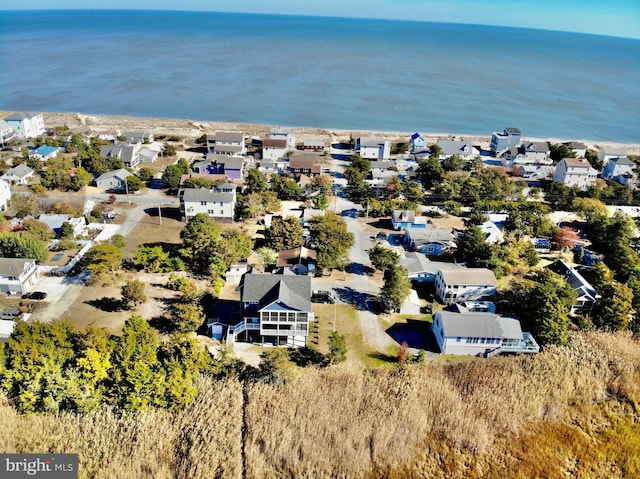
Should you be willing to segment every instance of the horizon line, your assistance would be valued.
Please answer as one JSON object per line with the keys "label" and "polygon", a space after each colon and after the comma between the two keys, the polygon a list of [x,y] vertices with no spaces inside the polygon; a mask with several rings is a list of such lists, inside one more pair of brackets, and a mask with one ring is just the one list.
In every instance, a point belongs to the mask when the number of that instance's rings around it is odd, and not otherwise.
{"label": "horizon line", "polygon": [[577,30],[563,30],[550,28],[512,25],[478,23],[425,20],[391,18],[375,17],[362,17],[327,15],[308,15],[296,13],[276,13],[221,11],[201,9],[178,10],[172,9],[140,8],[94,8],[90,7],[80,8],[10,8],[2,7],[0,12],[11,12],[15,13],[24,12],[49,12],[53,11],[62,12],[100,11],[111,12],[158,12],[191,13],[228,14],[234,15],[285,17],[317,18],[374,21],[439,24],[446,25],[459,25],[526,30],[596,36],[640,41],[640,32],[635,36],[616,35],[608,33],[600,33]]}

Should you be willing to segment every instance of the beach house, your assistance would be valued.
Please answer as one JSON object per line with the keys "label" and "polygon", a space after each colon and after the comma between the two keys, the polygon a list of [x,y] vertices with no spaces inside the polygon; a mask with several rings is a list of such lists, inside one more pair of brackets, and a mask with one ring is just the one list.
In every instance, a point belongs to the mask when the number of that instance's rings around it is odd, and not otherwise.
{"label": "beach house", "polygon": [[10,143],[16,138],[16,134],[13,130],[10,124],[3,120],[0,120],[0,146],[4,147]]}
{"label": "beach house", "polygon": [[410,210],[394,210],[391,216],[391,220],[393,229],[398,230],[410,228],[427,228],[427,216],[417,216],[414,211]]}
{"label": "beach house", "polygon": [[356,139],[354,148],[355,152],[365,159],[382,160],[388,160],[390,157],[390,149],[391,145],[390,141],[381,138],[369,137],[362,137]]}
{"label": "beach house", "polygon": [[561,183],[569,187],[576,187],[585,190],[591,185],[595,183],[598,175],[598,171],[594,169],[586,159],[582,158],[563,158],[556,166],[554,177],[554,182]]}
{"label": "beach house", "polygon": [[216,131],[215,133],[207,135],[207,142],[208,152],[218,155],[231,156],[237,155],[242,156],[246,155],[246,148],[244,134],[243,132],[233,131]]}
{"label": "beach house", "polygon": [[571,314],[588,314],[591,310],[598,297],[597,290],[575,269],[562,260],[558,260],[547,267],[550,270],[563,277],[577,293],[578,297],[571,309]]}
{"label": "beach house", "polygon": [[435,281],[436,294],[442,303],[449,304],[465,301],[485,299],[496,294],[498,284],[495,276],[493,272],[486,268],[452,268],[448,267],[438,270]]}
{"label": "beach house", "polygon": [[412,281],[434,283],[437,272],[443,268],[451,268],[460,267],[455,264],[435,261],[430,260],[425,254],[416,252],[408,252],[400,259],[399,264],[406,269],[408,278]]}
{"label": "beach house", "polygon": [[517,319],[486,312],[463,312],[437,311],[431,327],[442,354],[463,355],[483,355],[487,357],[503,353],[523,353],[534,354],[539,352],[539,346],[531,334],[522,331],[520,323]]}
{"label": "beach house", "polygon": [[34,138],[45,134],[46,130],[42,113],[28,112],[17,112],[4,118],[4,121],[10,125],[17,138],[22,139]]}
{"label": "beach house", "polygon": [[459,156],[466,160],[469,160],[480,155],[480,151],[469,142],[460,140],[446,139],[439,139],[436,144],[441,149],[441,153],[438,159],[444,159],[449,158],[455,155]]}
{"label": "beach house", "polygon": [[521,132],[518,128],[509,127],[500,132],[493,132],[491,137],[490,148],[494,155],[497,156],[513,146],[517,146],[520,142]]}
{"label": "beach house", "polygon": [[287,346],[302,347],[306,346],[309,326],[314,317],[311,300],[311,277],[289,274],[260,274],[252,272],[244,275],[240,283],[241,298],[240,302],[242,320],[237,324],[229,327],[227,333],[227,344],[232,344],[242,335],[246,340],[272,344],[276,346]]}
{"label": "beach house", "polygon": [[228,183],[210,189],[200,188],[188,188],[180,190],[180,211],[184,220],[188,222],[199,213],[203,213],[215,219],[229,222],[233,220],[235,211],[236,199],[236,185]]}
{"label": "beach house", "polygon": [[33,178],[35,173],[33,169],[28,166],[24,164],[20,164],[8,170],[5,174],[0,177],[0,179],[4,180],[12,184],[26,185]]}
{"label": "beach house", "polygon": [[625,185],[631,183],[636,177],[637,164],[625,156],[620,157],[617,157],[608,159],[601,175],[603,179],[612,180]]}
{"label": "beach house", "polygon": [[110,171],[99,176],[95,181],[97,187],[102,189],[109,190],[124,190],[126,186],[126,179],[128,176],[132,176],[132,173],[125,169],[120,169],[116,170]]}
{"label": "beach house", "polygon": [[57,157],[58,153],[61,150],[57,147],[53,146],[42,145],[29,152],[29,157],[36,160],[43,161],[47,161],[48,159]]}
{"label": "beach house", "polygon": [[286,157],[287,151],[290,151],[287,146],[287,140],[282,138],[278,139],[273,139],[269,138],[262,141],[262,160],[278,160]]}
{"label": "beach house", "polygon": [[134,144],[124,144],[116,143],[112,145],[102,145],[100,152],[100,156],[107,158],[118,158],[123,161],[124,166],[131,168],[135,168],[140,162],[139,154],[141,147],[140,143]]}
{"label": "beach house", "polygon": [[415,153],[423,151],[427,148],[427,144],[425,139],[420,133],[416,132],[410,136],[410,152]]}
{"label": "beach house", "polygon": [[0,258],[0,293],[19,294],[25,294],[33,290],[39,277],[38,267],[35,259],[15,258]]}
{"label": "beach house", "polygon": [[550,150],[546,142],[528,142],[520,145],[510,147],[501,155],[502,166],[506,168],[511,168],[517,165],[535,164],[550,165],[553,163],[550,157]]}

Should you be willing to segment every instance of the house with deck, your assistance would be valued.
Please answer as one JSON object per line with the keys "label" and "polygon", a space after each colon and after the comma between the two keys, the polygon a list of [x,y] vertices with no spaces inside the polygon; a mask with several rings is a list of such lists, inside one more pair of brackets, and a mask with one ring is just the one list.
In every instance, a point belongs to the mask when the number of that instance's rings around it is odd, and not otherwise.
{"label": "house with deck", "polygon": [[4,120],[11,128],[15,134],[16,138],[21,139],[28,139],[44,135],[46,132],[43,115],[42,113],[28,112],[17,112],[4,118]]}
{"label": "house with deck", "polygon": [[303,152],[295,151],[289,158],[289,162],[287,166],[287,173],[294,178],[298,178],[302,175],[306,175],[310,177],[317,176],[322,174],[322,159],[317,153],[311,152]]}
{"label": "house with deck", "polygon": [[128,131],[130,132],[125,132],[121,135],[124,136],[126,142],[131,144],[136,143],[142,143],[146,144],[154,142],[154,136],[151,132],[137,131]]}
{"label": "house with deck", "polygon": [[437,272],[435,282],[436,294],[442,303],[447,304],[472,300],[482,300],[496,295],[498,285],[497,280],[493,272],[487,268],[448,268],[442,268]]}
{"label": "house with deck", "polygon": [[356,139],[354,148],[355,152],[365,159],[382,160],[388,160],[390,157],[390,153],[391,145],[390,141],[381,138],[371,137],[361,137]]}
{"label": "house with deck", "polygon": [[321,152],[325,151],[326,146],[324,142],[322,141],[304,141],[303,144],[303,150],[306,151],[310,151]]}
{"label": "house with deck", "polygon": [[490,149],[496,157],[511,147],[516,146],[520,143],[521,135],[521,131],[517,128],[509,127],[500,132],[493,132],[491,138]]}
{"label": "house with deck", "polygon": [[241,322],[229,327],[227,331],[227,344],[231,344],[240,339],[272,344],[276,346],[306,347],[309,328],[309,324],[314,318],[311,300],[311,280],[310,276],[287,274],[259,274],[254,272],[245,274],[242,278],[240,286],[241,298]]}
{"label": "house with deck", "polygon": [[588,314],[591,310],[598,297],[596,289],[575,269],[562,260],[558,260],[547,267],[550,270],[563,277],[576,292],[578,295],[576,302],[571,309],[571,314]]}
{"label": "house with deck", "polygon": [[33,290],[39,277],[39,272],[35,259],[15,258],[0,258],[0,293],[17,294],[25,294]]}
{"label": "house with deck", "polygon": [[234,217],[236,202],[236,185],[228,183],[210,189],[200,188],[186,188],[180,191],[179,195],[180,199],[180,211],[184,220],[188,222],[199,213],[203,213],[220,221],[232,222]]}
{"label": "house with deck", "polygon": [[245,157],[237,156],[227,156],[208,153],[205,159],[194,162],[191,167],[193,172],[197,174],[223,175],[229,180],[234,180],[243,181]]}
{"label": "house with deck", "polygon": [[569,148],[575,152],[575,156],[579,158],[581,158],[585,157],[586,153],[587,147],[584,143],[576,141],[570,141],[568,142],[564,142],[563,145]]}
{"label": "house with deck", "polygon": [[437,311],[432,324],[432,330],[442,354],[463,355],[481,355],[488,357],[503,353],[519,353],[534,354],[539,352],[539,346],[531,334],[522,331],[520,323],[517,319],[486,312],[463,312]]}
{"label": "house with deck", "polygon": [[229,156],[242,156],[246,155],[246,148],[244,134],[243,132],[233,131],[216,131],[215,133],[207,135],[207,144],[208,152],[218,155]]}
{"label": "house with deck", "polygon": [[286,146],[289,150],[296,150],[296,142],[295,137],[291,134],[291,130],[288,128],[280,127],[270,128],[270,139],[277,140],[285,140]]}
{"label": "house with deck", "polygon": [[430,226],[423,228],[405,228],[404,241],[410,251],[416,251],[427,254],[429,256],[437,256],[443,254],[452,252],[457,247],[453,231],[449,229],[435,228]]}
{"label": "house with deck", "polygon": [[427,143],[425,139],[419,132],[416,132],[410,136],[410,152],[415,153],[423,151],[427,149]]}
{"label": "house with deck", "polygon": [[518,146],[514,146],[509,148],[502,154],[501,158],[502,166],[506,168],[512,168],[517,165],[537,164],[542,165],[550,165],[553,163],[550,157],[550,150],[548,144],[545,142],[526,142]]}
{"label": "house with deck", "polygon": [[554,177],[554,182],[563,184],[569,187],[576,187],[585,190],[596,182],[598,173],[585,158],[563,158],[556,166]]}
{"label": "house with deck", "polygon": [[608,159],[601,175],[603,179],[612,180],[625,185],[634,182],[637,176],[636,172],[637,164],[625,156],[622,157],[619,157]]}

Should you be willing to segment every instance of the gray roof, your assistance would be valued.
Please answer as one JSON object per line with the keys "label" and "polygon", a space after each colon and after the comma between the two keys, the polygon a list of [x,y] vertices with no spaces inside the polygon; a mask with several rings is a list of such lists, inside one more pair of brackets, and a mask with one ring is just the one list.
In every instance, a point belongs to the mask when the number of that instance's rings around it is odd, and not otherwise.
{"label": "gray roof", "polygon": [[185,202],[202,202],[200,201],[214,202],[231,203],[234,198],[234,193],[218,192],[203,188],[195,189],[197,188],[185,188],[181,198]]}
{"label": "gray roof", "polygon": [[303,311],[312,311],[312,307],[310,299],[311,295],[311,278],[306,276],[271,274],[262,274],[248,273],[243,276],[242,302],[257,303],[261,309],[276,301],[291,308]]}
{"label": "gray roof", "polygon": [[497,281],[493,272],[486,268],[441,268],[440,271],[441,271],[444,282],[449,285],[492,285],[497,286]]}
{"label": "gray roof", "polygon": [[416,274],[424,272],[430,273],[435,275],[442,266],[442,262],[433,262],[429,260],[425,254],[414,252],[407,252],[404,258],[400,258],[400,265],[407,269],[408,274]]}
{"label": "gray roof", "polygon": [[562,260],[558,260],[548,266],[548,269],[564,277],[571,287],[580,293],[580,295],[587,295],[593,297],[595,300],[596,291],[590,283],[575,269]]}
{"label": "gray roof", "polygon": [[37,112],[15,112],[15,113],[4,118],[4,120],[9,121],[21,121],[23,120],[32,118],[36,116],[41,115],[41,113]]}
{"label": "gray roof", "polygon": [[626,165],[633,166],[637,165],[633,161],[626,157],[617,157],[619,158],[614,158],[607,161],[609,161],[616,164],[617,165]]}
{"label": "gray roof", "polygon": [[458,140],[442,139],[437,140],[437,145],[442,149],[442,154],[447,155],[470,155],[473,153],[474,147],[472,143],[464,141]]}
{"label": "gray roof", "polygon": [[32,263],[36,261],[35,259],[15,258],[0,258],[0,275],[5,276],[13,276],[17,277],[24,272],[25,266],[28,263]]}
{"label": "gray roof", "polygon": [[524,146],[525,151],[532,151],[549,152],[550,150],[547,142],[529,142],[527,143],[523,143],[523,148]]}
{"label": "gray roof", "polygon": [[372,171],[374,169],[381,169],[386,170],[394,165],[394,162],[387,160],[381,160],[379,161],[372,161],[370,162]]}
{"label": "gray roof", "polygon": [[520,135],[521,133],[521,132],[518,128],[510,127],[506,127],[508,128],[504,128],[504,132],[508,133],[509,134],[515,134]]}
{"label": "gray roof", "polygon": [[444,335],[448,337],[483,337],[490,338],[523,339],[520,323],[516,318],[502,317],[492,313],[473,312],[463,313],[445,311],[441,311],[436,314],[441,318]]}
{"label": "gray roof", "polygon": [[121,159],[125,163],[130,163],[133,158],[134,153],[137,147],[136,145],[105,145],[101,147],[100,156],[105,157],[117,157]]}
{"label": "gray roof", "polygon": [[221,141],[236,142],[240,143],[244,142],[244,132],[217,131],[212,135],[207,135],[207,140],[215,142]]}
{"label": "gray roof", "polygon": [[392,221],[397,222],[414,222],[415,218],[415,212],[411,210],[394,210],[392,213]]}
{"label": "gray roof", "polygon": [[224,165],[225,170],[234,169],[242,169],[244,162],[244,158],[240,157],[227,157],[223,158],[217,159],[217,162]]}
{"label": "gray roof", "polygon": [[565,158],[560,161],[564,161],[566,163],[567,167],[582,168],[588,168],[586,169],[592,168],[591,165],[588,160],[587,160],[583,158]]}
{"label": "gray roof", "polygon": [[125,169],[119,169],[117,170],[113,170],[105,173],[100,176],[96,179],[96,182],[112,178],[117,178],[121,180],[123,180],[132,175],[132,173]]}
{"label": "gray roof", "polygon": [[441,229],[428,227],[426,228],[410,228],[406,229],[407,234],[412,241],[420,242],[427,241],[453,241],[454,237],[450,229]]}
{"label": "gray roof", "polygon": [[376,147],[377,147],[384,144],[389,140],[382,139],[384,138],[372,137],[362,137],[358,139],[361,146]]}
{"label": "gray roof", "polygon": [[7,171],[7,174],[11,174],[19,178],[23,178],[30,175],[34,173],[34,170],[25,164],[21,164],[14,167]]}

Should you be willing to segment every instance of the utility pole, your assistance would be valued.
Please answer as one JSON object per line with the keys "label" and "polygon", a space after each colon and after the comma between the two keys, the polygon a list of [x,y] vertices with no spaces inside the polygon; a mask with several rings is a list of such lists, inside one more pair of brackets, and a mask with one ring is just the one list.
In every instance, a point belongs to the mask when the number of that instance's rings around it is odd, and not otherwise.
{"label": "utility pole", "polygon": [[161,204],[158,204],[158,211],[160,226],[164,225],[163,224],[162,222],[161,209]]}
{"label": "utility pole", "polygon": [[128,183],[126,178],[124,179],[126,191],[127,201],[130,205],[130,202],[131,204],[129,196]]}

